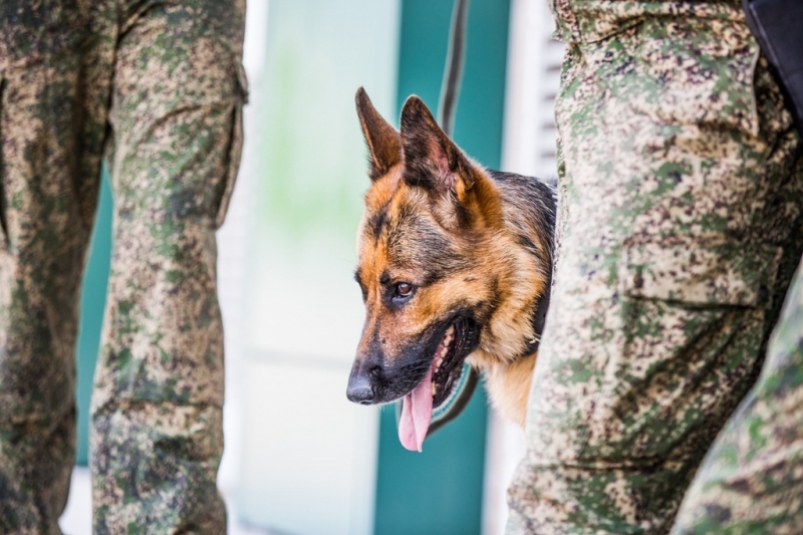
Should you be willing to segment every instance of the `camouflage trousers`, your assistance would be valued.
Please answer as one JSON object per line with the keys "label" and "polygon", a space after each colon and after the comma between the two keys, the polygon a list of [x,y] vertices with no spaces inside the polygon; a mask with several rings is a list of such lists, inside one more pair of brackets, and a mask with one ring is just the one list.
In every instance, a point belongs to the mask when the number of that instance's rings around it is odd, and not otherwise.
{"label": "camouflage trousers", "polygon": [[561,33],[570,38],[556,111],[559,134],[560,207],[556,272],[551,302],[529,400],[526,428],[527,450],[509,490],[509,534],[661,534],[669,531],[684,493],[716,435],[756,379],[767,340],[803,248],[803,167],[800,142],[782,95],[745,24],[738,2],[622,2],[605,3],[553,0]]}
{"label": "camouflage trousers", "polygon": [[214,482],[222,451],[223,352],[221,319],[216,294],[216,230],[222,222],[238,168],[242,141],[241,108],[246,95],[241,63],[245,1],[3,0],[0,11],[0,534],[60,534],[57,522],[67,500],[75,447],[75,352],[80,284],[97,203],[101,161],[107,159],[114,197],[114,245],[105,322],[91,411],[91,464],[94,533],[225,533],[225,507]]}
{"label": "camouflage trousers", "polygon": [[708,454],[685,498],[673,530],[672,535],[716,533],[734,535],[740,534],[795,535],[803,533],[803,396],[803,263],[801,263],[785,304],[780,321],[772,335],[765,365],[758,382],[734,414]]}

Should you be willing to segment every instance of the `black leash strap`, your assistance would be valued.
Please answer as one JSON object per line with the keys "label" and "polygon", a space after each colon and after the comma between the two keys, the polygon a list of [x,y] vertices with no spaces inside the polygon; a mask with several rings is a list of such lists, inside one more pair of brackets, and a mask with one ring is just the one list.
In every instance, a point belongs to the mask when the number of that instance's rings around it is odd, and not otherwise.
{"label": "black leash strap", "polygon": [[438,122],[441,128],[447,136],[452,136],[456,110],[465,59],[468,6],[468,0],[455,0],[450,29],[450,36],[445,67],[438,108]]}
{"label": "black leash strap", "polygon": [[803,136],[803,0],[742,0],[748,24],[753,34],[774,70],[777,78],[787,98],[799,131]]}
{"label": "black leash strap", "polygon": [[[469,0],[455,0],[450,29],[450,36],[446,64],[440,97],[438,119],[439,125],[447,136],[452,136],[459,92],[465,60],[468,11]],[[461,380],[456,387],[457,391],[446,401],[444,406],[435,410],[427,433],[427,438],[451,421],[458,417],[469,403],[479,382],[479,373],[469,365],[464,362]]]}

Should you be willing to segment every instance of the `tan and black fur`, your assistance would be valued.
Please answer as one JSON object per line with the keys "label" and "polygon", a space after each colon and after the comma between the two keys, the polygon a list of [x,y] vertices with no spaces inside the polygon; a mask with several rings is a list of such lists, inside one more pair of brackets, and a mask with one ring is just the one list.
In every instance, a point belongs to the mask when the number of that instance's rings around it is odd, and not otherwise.
{"label": "tan and black fur", "polygon": [[461,368],[463,359],[482,372],[493,404],[507,417],[523,426],[527,397],[549,296],[551,277],[556,200],[552,188],[535,179],[487,170],[470,159],[443,133],[422,101],[413,95],[404,105],[399,133],[377,113],[362,88],[357,94],[357,109],[369,149],[371,186],[365,197],[365,209],[358,235],[358,267],[355,275],[364,295],[366,320],[349,382],[348,397],[363,404],[391,402],[410,392],[422,380],[447,329],[453,324],[458,334],[448,357],[450,367],[439,382],[434,404],[442,403]]}

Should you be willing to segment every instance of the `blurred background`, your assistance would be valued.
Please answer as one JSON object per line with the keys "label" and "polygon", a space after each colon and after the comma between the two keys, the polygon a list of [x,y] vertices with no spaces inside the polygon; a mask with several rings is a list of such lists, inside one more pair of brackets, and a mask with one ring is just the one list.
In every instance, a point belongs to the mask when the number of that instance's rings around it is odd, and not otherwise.
{"label": "blurred background", "polygon": [[[417,93],[435,113],[445,60],[453,0],[248,0],[244,64],[250,80],[250,102],[245,111],[246,144],[241,169],[225,226],[219,231],[219,291],[226,336],[225,451],[218,484],[228,504],[230,533],[303,535],[502,534],[506,517],[505,490],[523,449],[522,431],[503,421],[489,408],[484,390],[479,390],[463,416],[426,441],[423,454],[407,452],[398,442],[393,408],[360,407],[345,400],[346,381],[364,318],[360,292],[351,275],[356,264],[355,235],[367,186],[367,153],[354,106],[355,90],[363,85],[379,111],[395,126],[405,98]],[[558,85],[563,47],[550,38],[553,28],[545,0],[471,0],[466,63],[455,127],[455,140],[472,157],[487,167],[553,179],[556,173],[553,102]],[[94,365],[98,351],[111,247],[111,195],[105,178],[82,299],[82,318],[78,349],[79,450],[68,507],[60,522],[67,535],[91,533],[90,485],[87,464],[88,411]]]}

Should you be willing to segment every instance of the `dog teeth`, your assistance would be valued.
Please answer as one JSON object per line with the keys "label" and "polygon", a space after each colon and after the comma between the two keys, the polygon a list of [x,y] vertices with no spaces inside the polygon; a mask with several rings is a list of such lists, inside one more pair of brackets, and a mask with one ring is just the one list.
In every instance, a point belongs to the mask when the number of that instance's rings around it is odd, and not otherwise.
{"label": "dog teeth", "polygon": [[443,339],[442,346],[444,346],[444,348],[450,344],[454,337],[454,327],[450,326],[448,330],[446,332]]}
{"label": "dog teeth", "polygon": [[431,386],[432,396],[434,397],[436,394],[436,384],[434,383],[433,382]]}
{"label": "dog teeth", "polygon": [[[437,372],[440,368],[444,361],[447,354],[448,354],[450,342],[454,339],[454,326],[450,326],[447,330],[445,334],[444,338],[437,351],[435,355],[435,366],[434,371]],[[433,396],[435,393],[435,387],[433,383]]]}

